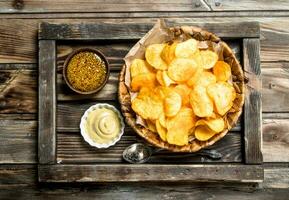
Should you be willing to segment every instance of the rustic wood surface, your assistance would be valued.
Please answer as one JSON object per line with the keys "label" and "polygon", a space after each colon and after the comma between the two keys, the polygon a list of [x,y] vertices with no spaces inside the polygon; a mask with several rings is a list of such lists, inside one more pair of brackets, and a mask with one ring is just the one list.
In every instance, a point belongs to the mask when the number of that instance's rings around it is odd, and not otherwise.
{"label": "rustic wood surface", "polygon": [[[288,199],[289,177],[289,95],[288,91],[289,79],[289,9],[288,2],[280,0],[276,1],[261,0],[231,1],[224,0],[184,1],[180,4],[171,1],[164,6],[162,1],[153,1],[151,5],[139,5],[132,1],[116,1],[123,5],[115,13],[116,6],[106,5],[103,9],[97,5],[90,6],[80,3],[72,5],[72,1],[42,1],[26,0],[1,0],[0,5],[0,115],[0,133],[1,137],[0,154],[0,198],[8,199],[113,199],[211,199]],[[38,88],[37,81],[38,74],[37,69],[37,31],[39,22],[66,23],[72,22],[79,23],[83,21],[94,23],[114,23],[118,24],[137,23],[153,24],[158,17],[167,18],[170,23],[177,21],[187,23],[194,21],[199,23],[214,22],[259,21],[261,26],[261,59],[263,126],[263,159],[265,163],[264,182],[256,185],[215,183],[193,184],[149,184],[145,183],[133,184],[78,185],[65,185],[37,184],[37,92]],[[116,60],[115,67],[120,66],[120,58],[126,51],[121,47],[112,48],[120,51],[118,58],[111,58]],[[126,2],[135,3],[129,6]]]}
{"label": "rustic wood surface", "polygon": [[39,76],[38,87],[38,96],[39,94],[38,103],[38,133],[42,133],[38,135],[38,159],[39,163],[44,164],[52,164],[55,162],[56,150],[56,87],[56,62],[55,64],[56,56],[56,42],[53,40],[40,40],[39,43],[39,60],[38,64],[39,66],[38,72]]}
{"label": "rustic wood surface", "polygon": [[260,41],[257,39],[243,39],[244,72],[245,76],[248,80],[248,82],[246,85],[246,92],[244,110],[244,130],[245,140],[244,144],[245,148],[245,163],[251,164],[262,163],[263,159],[261,150],[262,134],[262,117],[261,87],[261,79],[260,56]]}
{"label": "rustic wood surface", "polygon": [[[116,39],[120,40],[125,39],[139,39],[147,33],[152,27],[152,23],[130,23],[125,26],[121,24],[107,23],[109,24],[103,23],[96,24],[98,23],[88,24],[90,23],[82,24],[70,24],[69,26],[66,24],[41,23],[39,32],[38,37],[39,39],[62,40],[95,40]],[[180,25],[197,26],[206,30],[214,33],[220,37],[225,38],[260,37],[260,31],[258,23],[254,22],[245,22],[223,23],[212,23],[184,22],[180,24],[177,19],[173,24],[168,21],[167,26],[173,25],[174,27]]]}
{"label": "rustic wood surface", "polygon": [[204,182],[212,182],[225,181],[229,180],[233,182],[253,183],[262,182],[263,178],[263,170],[262,166],[246,165],[241,166],[228,164],[208,165],[204,165],[200,164],[196,165],[185,165],[179,164],[175,165],[167,164],[160,165],[150,164],[139,165],[123,164],[119,166],[121,164],[109,164],[87,165],[72,164],[68,165],[38,165],[38,173],[42,174],[39,181],[50,182],[115,182],[116,179],[119,182],[169,182],[176,181],[184,183],[197,181]]}

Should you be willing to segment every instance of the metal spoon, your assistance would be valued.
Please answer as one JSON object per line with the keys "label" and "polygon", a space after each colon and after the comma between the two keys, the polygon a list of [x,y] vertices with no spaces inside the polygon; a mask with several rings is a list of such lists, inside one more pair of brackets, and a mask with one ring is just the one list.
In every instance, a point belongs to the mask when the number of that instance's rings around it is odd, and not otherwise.
{"label": "metal spoon", "polygon": [[[148,161],[152,155],[153,154],[163,149],[155,149],[142,143],[136,143],[127,147],[123,152],[123,159],[130,163],[137,164],[144,163]],[[186,157],[197,156],[204,156],[209,158],[215,160],[221,159],[223,155],[219,152],[216,150],[202,150],[196,153],[176,155],[168,156],[172,158],[177,158],[182,157],[182,158]]]}

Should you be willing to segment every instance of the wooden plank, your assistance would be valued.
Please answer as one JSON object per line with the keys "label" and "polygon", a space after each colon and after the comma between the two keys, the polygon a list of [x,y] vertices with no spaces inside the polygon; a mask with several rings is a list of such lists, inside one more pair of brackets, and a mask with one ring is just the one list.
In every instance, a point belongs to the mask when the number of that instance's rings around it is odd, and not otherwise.
{"label": "wooden plank", "polygon": [[263,120],[266,119],[289,119],[289,113],[262,113],[262,116]]}
{"label": "wooden plank", "polygon": [[283,189],[289,188],[289,170],[288,165],[284,167],[274,166],[274,165],[270,167],[265,167],[264,174],[264,181],[262,185],[265,188],[285,188]]}
{"label": "wooden plank", "polygon": [[[81,40],[85,39],[88,40],[120,39],[139,39],[143,36],[152,28],[152,24],[145,24],[131,23],[124,26],[121,24],[112,24],[96,23],[92,24],[88,23],[74,24],[59,24],[43,22],[40,25],[38,37],[40,39],[70,40],[72,39]],[[259,37],[260,33],[260,28],[257,22],[221,23],[208,23],[190,22],[181,24],[182,25],[191,25],[201,27],[216,34],[220,37],[227,38]],[[168,23],[169,27],[172,24]],[[179,24],[174,24],[175,26]]]}
{"label": "wooden plank", "polygon": [[283,10],[288,11],[289,9],[289,3],[288,1],[280,0],[273,1],[255,0],[244,0],[240,1],[224,0],[204,0],[213,11],[262,11],[260,10],[268,11]]}
{"label": "wooden plank", "polygon": [[289,141],[289,120],[287,119],[267,119],[263,120],[263,150],[264,162],[277,162],[281,160],[283,161],[281,162],[289,162],[289,147],[288,149]]}
{"label": "wooden plank", "polygon": [[269,62],[263,62],[261,63],[261,67],[262,69],[267,68],[279,68],[288,69],[289,67],[289,62],[285,62],[279,61],[281,62],[273,62],[275,63]]}
{"label": "wooden plank", "polygon": [[96,0],[92,1],[88,0],[52,0],[40,1],[36,0],[22,1],[4,0],[6,1],[0,1],[0,13],[58,13],[65,12],[65,13],[80,12],[139,12],[174,11],[207,11],[208,9],[206,5],[200,0],[181,0],[177,2],[173,0],[140,0],[136,1],[130,0],[105,0],[107,1]]}
{"label": "wooden plank", "polygon": [[0,120],[13,120],[11,119],[16,120],[36,120],[37,118],[36,113],[34,114],[30,114],[24,113],[26,114],[0,114]]}
{"label": "wooden plank", "polygon": [[284,67],[276,68],[272,64],[273,68],[263,68],[262,71],[262,108],[263,112],[289,112],[289,92],[288,94],[289,88],[289,68]]}
{"label": "wooden plank", "polygon": [[23,120],[7,119],[5,120],[0,120],[0,135],[1,139],[0,146],[0,164],[19,163],[36,163],[37,153],[36,151],[37,147],[36,135],[37,125],[37,121]]}
{"label": "wooden plank", "polygon": [[46,40],[44,41],[39,41],[39,92],[39,102],[38,111],[39,115],[38,120],[38,157],[39,163],[44,164],[55,163],[56,141],[56,93],[56,50],[55,41],[51,40]]}
{"label": "wooden plank", "polygon": [[[63,164],[68,163],[72,164],[79,163],[125,163],[122,159],[122,152],[130,145],[137,142],[145,142],[141,138],[137,136],[131,128],[126,127],[124,136],[121,139],[116,145],[107,149],[97,149],[88,145],[83,139],[80,133],[57,133],[57,163],[61,163]],[[209,158],[200,156],[193,154],[179,153],[175,153],[169,152],[164,150],[153,154],[151,158],[147,163],[166,163],[170,164],[175,163],[175,164],[194,163],[210,163],[215,162],[219,163],[223,162],[232,163],[238,163],[242,162],[243,158],[242,153],[242,141],[240,132],[232,132],[215,144],[207,149],[215,149],[223,155],[222,159],[218,160],[213,160]]]}
{"label": "wooden plank", "polygon": [[245,148],[245,163],[251,164],[262,163],[261,143],[262,141],[262,116],[261,87],[261,76],[260,59],[259,55],[260,51],[260,46],[259,39],[244,39],[243,42],[244,67],[245,77],[247,77],[249,81],[246,85],[246,92],[244,110],[244,126]]}
{"label": "wooden plank", "polygon": [[[23,120],[20,116],[15,118],[15,115],[6,115],[6,120],[0,120],[0,126],[2,142],[0,148],[0,156],[1,164],[6,163],[6,164],[11,163],[36,163],[37,133],[37,122],[34,120]],[[289,123],[288,119],[274,119],[265,117],[269,114],[263,114],[264,117],[263,122],[263,150],[264,162],[289,162],[288,142],[289,136]],[[74,158],[82,159],[81,151],[87,152],[91,159],[97,159],[93,157],[96,150],[87,146],[80,136],[73,133],[68,133],[61,138],[62,143],[58,143],[58,160],[68,161]],[[238,160],[237,154],[233,154],[238,147],[234,145],[237,144],[237,138],[230,140],[232,139],[227,138],[231,141],[230,145],[234,146],[232,154],[228,157],[225,156],[224,159],[230,159],[232,158]],[[73,157],[65,156],[69,153],[71,154],[74,152],[72,144],[80,145],[75,147],[79,153],[71,156]],[[71,141],[65,136],[69,134],[73,134],[70,136],[72,142],[65,146],[65,141]],[[221,144],[217,143],[219,150],[224,151],[225,147],[223,149]],[[69,151],[64,151],[66,147]],[[226,136],[223,140],[227,140]],[[225,154],[229,154],[227,150]],[[269,117],[272,117],[270,113]],[[228,137],[231,137],[229,133]],[[220,143],[223,143],[221,139]],[[199,159],[198,157],[193,159]]]}
{"label": "wooden plank", "polygon": [[[0,188],[17,185],[18,187],[25,186],[35,185],[37,180],[37,169],[36,165],[31,165],[23,164],[21,165],[0,165]],[[2,198],[3,196],[0,195]]]}
{"label": "wooden plank", "polygon": [[93,199],[109,200],[113,199],[126,200],[143,199],[141,200],[162,199],[209,199],[213,200],[224,199],[247,200],[251,199],[258,200],[287,200],[289,189],[254,189],[253,187],[231,186],[225,186],[204,184],[202,183],[197,185],[192,183],[179,185],[173,184],[149,184],[145,183],[139,184],[109,184],[109,186],[106,184],[98,185],[94,186],[90,184],[90,186],[67,187],[51,184],[47,187],[10,187],[0,190],[0,196],[7,200],[23,199],[40,200],[52,199],[57,200],[95,200]]}
{"label": "wooden plank", "polygon": [[[12,165],[0,165],[0,194],[4,188],[9,189],[16,189],[23,186],[29,186],[30,188],[36,186],[35,190],[39,185],[37,181],[37,165],[32,165],[22,164]],[[257,188],[289,188],[289,170],[286,164],[278,165],[280,164],[275,164],[270,166],[264,165],[264,180],[262,184],[257,186]],[[206,190],[216,188],[220,191],[224,191],[226,189],[231,189],[234,191],[245,191],[250,192],[250,196],[252,197],[253,193],[256,192],[256,185],[237,183],[228,183],[221,182],[217,183],[205,183]],[[183,191],[187,188],[190,192],[200,187],[204,189],[204,183],[191,183],[187,184],[181,183],[166,184],[162,183],[163,189],[170,189],[168,188],[174,187],[176,192],[177,189],[184,194]],[[118,187],[124,186],[128,186],[130,190],[134,189],[139,186],[143,189],[139,191],[144,191],[144,188],[148,186],[147,182],[140,185],[133,183],[133,185],[129,185],[128,183],[124,185],[122,184],[110,184],[110,187],[107,187],[107,185],[95,185],[96,189],[103,191],[107,188],[115,188],[117,187],[119,192],[124,190]],[[75,189],[79,189],[78,185],[75,187],[71,184],[66,187],[63,185],[49,185],[51,190],[53,186],[57,187],[49,192],[55,191],[56,188],[65,187],[60,191],[69,193]],[[94,189],[93,185],[82,185],[81,189],[83,192],[83,187],[87,187],[87,189]],[[157,187],[161,186],[157,184],[153,184],[148,188],[150,191]],[[41,187],[42,190],[48,187]],[[160,188],[157,190],[161,191],[162,189]],[[1,194],[0,195],[3,198]]]}
{"label": "wooden plank", "polygon": [[[152,18],[137,18],[129,19],[125,17],[120,19],[121,13],[114,19],[109,18],[105,19],[42,19],[44,18],[36,19],[6,19],[0,20],[0,63],[36,63],[37,47],[35,38],[37,37],[38,23],[42,22],[61,23],[83,23],[84,21],[87,23],[100,23],[121,24],[125,27],[128,23],[145,24],[149,24],[152,26],[158,17]],[[220,22],[225,23],[229,22],[250,21],[259,21],[261,24],[261,61],[289,61],[288,54],[289,40],[289,36],[288,32],[289,28],[289,22],[288,17],[240,17],[236,16],[218,17],[204,17],[206,16],[203,12],[201,17],[194,17],[194,21],[201,23],[215,23]],[[170,24],[174,25],[179,24],[185,24],[192,23],[192,16],[187,13],[183,13],[175,17],[172,16],[168,18],[164,16]],[[54,17],[58,18],[58,14]],[[130,18],[130,15],[126,16]],[[233,30],[237,32],[239,31]]]}
{"label": "wooden plank", "polygon": [[34,70],[38,67],[37,66],[36,64],[29,64],[13,63],[0,63],[0,70],[27,70],[25,69],[30,70],[28,69]]}
{"label": "wooden plank", "polygon": [[[262,18],[269,17],[289,17],[287,10],[275,10],[273,11],[242,11],[238,12],[234,11],[218,12],[197,12],[193,11],[183,12],[172,11],[166,12],[111,12],[100,13],[102,12],[79,13],[75,12],[71,13],[29,13],[29,15],[26,13],[21,13],[19,12],[14,14],[8,13],[2,13],[1,15],[2,19],[55,19],[86,18],[84,19],[91,18],[149,18],[166,18],[169,16],[173,18],[182,17],[188,18],[205,17],[212,17],[210,18],[217,17],[243,17],[241,18],[248,17]],[[246,21],[248,20],[243,20]]]}
{"label": "wooden plank", "polygon": [[0,70],[0,113],[37,113],[36,105],[37,107],[37,73],[34,69],[33,71],[29,70],[18,69],[16,70]]}
{"label": "wooden plank", "polygon": [[263,170],[261,166],[253,165],[200,165],[202,164],[196,165],[155,165],[151,164],[139,165],[123,164],[125,165],[109,164],[100,164],[98,165],[39,165],[38,167],[39,181],[50,182],[125,182],[169,182],[173,181],[190,182],[200,181],[202,182],[207,181],[254,182],[261,182],[263,179]]}

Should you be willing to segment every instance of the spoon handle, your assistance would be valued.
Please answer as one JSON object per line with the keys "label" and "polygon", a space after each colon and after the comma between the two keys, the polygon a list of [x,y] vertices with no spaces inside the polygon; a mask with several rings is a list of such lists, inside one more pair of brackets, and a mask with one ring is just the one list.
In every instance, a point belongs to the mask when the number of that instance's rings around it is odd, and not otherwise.
{"label": "spoon handle", "polygon": [[[167,157],[180,158],[188,157],[199,156],[204,156],[209,158],[213,160],[218,160],[222,158],[224,156],[219,151],[212,149],[204,149],[198,152],[192,153],[181,154],[177,155],[175,154]],[[151,149],[152,154],[158,153],[159,152],[165,149],[158,148],[154,148],[150,147]]]}
{"label": "spoon handle", "polygon": [[222,158],[223,157],[222,153],[219,152],[219,151],[212,149],[213,150],[203,149],[205,150],[200,150],[202,151],[195,153],[198,155],[205,156],[215,160],[218,160]]}

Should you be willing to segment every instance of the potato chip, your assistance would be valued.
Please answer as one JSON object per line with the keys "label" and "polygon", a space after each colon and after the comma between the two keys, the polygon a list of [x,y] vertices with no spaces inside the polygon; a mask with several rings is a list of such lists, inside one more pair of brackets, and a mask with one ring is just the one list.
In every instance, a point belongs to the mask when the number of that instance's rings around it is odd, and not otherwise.
{"label": "potato chip", "polygon": [[177,58],[191,58],[198,49],[198,44],[197,40],[193,39],[189,39],[185,41],[177,44],[175,50],[175,54]]}
{"label": "potato chip", "polygon": [[196,81],[194,87],[198,86],[199,85],[205,87],[206,87],[211,84],[214,83],[216,83],[216,79],[215,75],[211,72],[207,71],[203,71],[200,75],[198,79]]}
{"label": "potato chip", "polygon": [[156,75],[152,73],[148,73],[150,74],[142,74],[138,75],[133,78],[132,77],[131,85],[131,89],[133,92],[137,92],[138,91],[143,87],[154,88],[156,84]]}
{"label": "potato chip", "polygon": [[174,59],[170,64],[168,70],[168,76],[173,80],[178,82],[182,82],[186,81],[192,77],[197,69],[197,65],[195,61],[193,59],[189,59],[179,58],[178,59]]}
{"label": "potato chip", "polygon": [[225,122],[224,122],[223,118],[219,117],[217,118],[211,118],[201,119],[196,122],[195,126],[203,125],[207,125],[210,129],[217,133],[218,133],[224,130],[225,126]]}
{"label": "potato chip", "polygon": [[139,95],[134,99],[132,101],[132,109],[139,115],[144,119],[157,120],[159,117],[163,112],[163,106],[162,99],[160,99],[157,95],[152,92],[148,93],[150,94],[144,95],[146,94]]}
{"label": "potato chip", "polygon": [[170,144],[181,146],[189,144],[188,143],[188,135],[187,131],[186,131],[182,129],[174,129],[176,130],[170,129],[172,130],[168,130],[167,135],[167,142]]}
{"label": "potato chip", "polygon": [[190,93],[192,89],[187,86],[188,85],[182,84],[180,84],[176,86],[175,85],[174,89],[182,98],[182,105],[185,106],[189,106],[190,104],[189,98],[190,94]]}
{"label": "potato chip", "polygon": [[168,94],[172,91],[172,88],[161,86],[156,87],[153,91],[161,100],[164,100]]}
{"label": "potato chip", "polygon": [[172,84],[173,84],[177,83],[168,77],[170,76],[168,76],[167,71],[164,71],[158,70],[156,76],[157,79],[160,85],[168,87]]}
{"label": "potato chip", "polygon": [[151,73],[153,72],[153,68],[144,60],[140,59],[134,59],[130,67],[130,69],[131,77],[133,78],[138,75],[141,74],[146,74]]}
{"label": "potato chip", "polygon": [[147,120],[146,119],[146,123],[149,130],[153,132],[157,132],[155,121]]}
{"label": "potato chip", "polygon": [[182,99],[180,95],[177,92],[173,91],[172,91],[165,97],[164,102],[164,106],[165,116],[171,117],[176,115],[179,111],[181,107],[182,103]]}
{"label": "potato chip", "polygon": [[162,126],[159,120],[156,120],[156,128],[157,132],[162,140],[165,141],[168,139],[166,138],[167,136],[167,132],[166,128]]}
{"label": "potato chip", "polygon": [[164,86],[168,87],[172,84],[175,84],[176,82],[171,79],[168,75],[167,71],[162,71],[162,77],[164,84]]}
{"label": "potato chip", "polygon": [[202,86],[195,86],[190,95],[190,103],[192,107],[195,114],[200,117],[210,117],[213,113],[213,103],[212,101],[207,94],[206,88]]}
{"label": "potato chip", "polygon": [[218,61],[213,68],[213,72],[217,79],[217,81],[228,81],[231,75],[231,70],[230,65],[223,61]]}
{"label": "potato chip", "polygon": [[176,41],[171,44],[172,45],[166,44],[162,51],[161,56],[161,57],[168,65],[175,57],[175,49],[178,43]]}
{"label": "potato chip", "polygon": [[194,87],[192,86],[196,85],[197,80],[200,78],[203,72],[203,68],[202,68],[198,66],[195,72],[191,78],[187,81],[187,83],[190,87]]}
{"label": "potato chip", "polygon": [[138,98],[142,98],[146,96],[149,96],[151,92],[151,89],[147,87],[142,87],[139,92],[137,96]]}
{"label": "potato chip", "polygon": [[164,83],[162,75],[162,71],[160,70],[158,70],[156,74],[156,78],[158,82],[161,86],[164,86]]}
{"label": "potato chip", "polygon": [[196,117],[193,112],[190,108],[183,107],[178,113],[177,115],[167,120],[167,139],[168,143],[178,145],[184,145],[188,144],[188,137],[190,132],[189,132],[194,126],[197,118]]}
{"label": "potato chip", "polygon": [[194,59],[194,60],[197,64],[197,66],[203,68],[203,60],[200,52],[202,51],[198,50],[193,54],[194,55],[190,58],[193,59]]}
{"label": "potato chip", "polygon": [[234,99],[235,99],[236,95],[236,94],[235,90],[233,86],[226,82],[217,82],[217,83],[209,85],[207,88],[207,92],[209,96],[213,101],[217,112],[218,113],[222,116],[232,107]]}
{"label": "potato chip", "polygon": [[213,67],[214,67],[214,66],[218,60],[218,56],[215,52],[208,50],[203,50],[205,51],[200,51],[201,56],[203,61],[203,68],[205,69],[209,69]]}
{"label": "potato chip", "polygon": [[215,132],[208,127],[209,126],[203,125],[199,125],[201,126],[197,126],[195,130],[195,136],[197,140],[202,141],[206,141],[208,140],[216,134],[216,132]]}
{"label": "potato chip", "polygon": [[163,49],[165,46],[165,44],[152,44],[146,48],[145,57],[148,63],[153,67],[157,69],[164,70],[168,69],[167,68],[167,65],[165,61],[161,58],[161,54]]}
{"label": "potato chip", "polygon": [[187,132],[192,128],[194,127],[197,120],[197,118],[191,108],[184,107],[183,106],[179,112],[178,112],[176,116],[172,117],[167,119],[167,123],[166,123],[168,131],[169,130],[182,129],[187,131]]}
{"label": "potato chip", "polygon": [[167,127],[166,122],[166,118],[163,112],[158,120],[162,127],[166,128]]}

